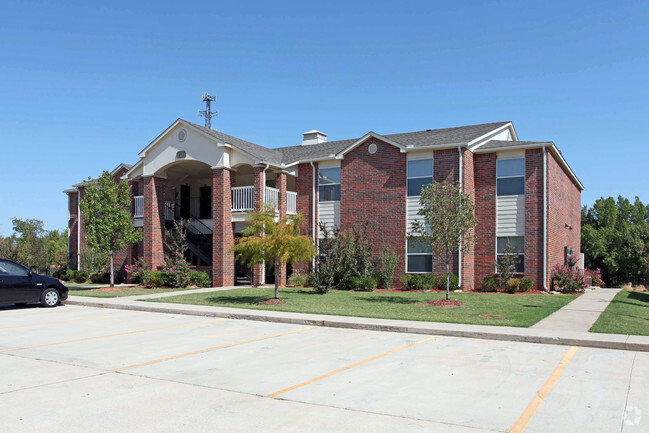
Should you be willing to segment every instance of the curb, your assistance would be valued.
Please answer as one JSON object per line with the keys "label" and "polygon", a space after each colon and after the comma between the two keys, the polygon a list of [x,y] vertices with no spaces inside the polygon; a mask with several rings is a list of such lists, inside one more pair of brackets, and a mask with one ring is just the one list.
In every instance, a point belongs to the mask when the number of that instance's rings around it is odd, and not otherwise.
{"label": "curb", "polygon": [[[364,330],[432,335],[493,340],[575,346],[619,350],[649,352],[649,337],[612,334],[581,333],[570,336],[552,336],[527,328],[513,328],[517,331],[513,334],[510,327],[508,332],[500,332],[489,327],[485,326],[485,330],[469,330],[444,328],[452,324],[432,322],[423,322],[426,326],[417,326],[417,322],[409,322],[402,324],[370,323],[374,320],[386,321],[391,319],[354,318],[355,319],[367,319],[366,323],[334,318],[339,316],[331,316],[319,315],[318,319],[283,316],[266,315],[255,312],[230,312],[214,310],[196,310],[179,307],[139,305],[104,302],[100,301],[96,302],[72,300],[68,299],[65,304],[102,308],[189,315],[290,324]],[[394,321],[402,323],[406,321]]]}

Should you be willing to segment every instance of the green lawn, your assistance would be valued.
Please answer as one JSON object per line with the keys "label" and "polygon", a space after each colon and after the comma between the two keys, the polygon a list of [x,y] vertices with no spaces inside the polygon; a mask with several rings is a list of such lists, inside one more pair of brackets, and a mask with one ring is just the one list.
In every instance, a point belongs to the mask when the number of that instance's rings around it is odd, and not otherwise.
{"label": "green lawn", "polygon": [[[69,291],[69,296],[80,296],[104,298],[124,297],[126,296],[143,295],[188,290],[190,289],[173,289],[167,288],[163,289],[123,287],[124,288],[115,287],[116,291],[100,291],[94,288],[83,289],[71,287]],[[98,287],[106,287],[105,283],[104,285],[98,285]]]}
{"label": "green lawn", "polygon": [[639,335],[649,336],[649,292],[637,292],[622,290],[615,297],[598,319],[590,330],[590,332],[605,333]]}
{"label": "green lawn", "polygon": [[[273,297],[274,288],[245,288],[218,292],[181,295],[157,300],[151,299],[146,301],[218,306],[335,315],[472,324],[529,327],[573,300],[577,296],[571,295],[512,295],[469,293],[452,293],[452,299],[459,299],[465,305],[455,308],[420,305],[431,300],[443,298],[445,293],[381,292],[354,292],[334,290],[325,295],[315,294],[312,289],[294,288],[281,289],[280,295],[287,303],[275,305],[263,305],[264,302]],[[481,315],[501,315],[505,317],[486,318]]]}

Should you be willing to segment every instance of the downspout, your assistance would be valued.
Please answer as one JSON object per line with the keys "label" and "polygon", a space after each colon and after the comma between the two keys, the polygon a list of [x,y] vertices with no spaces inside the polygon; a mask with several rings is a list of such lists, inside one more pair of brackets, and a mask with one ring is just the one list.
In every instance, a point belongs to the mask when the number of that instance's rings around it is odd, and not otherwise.
{"label": "downspout", "polygon": [[80,202],[80,190],[77,190],[77,246],[77,270],[81,271],[81,264],[80,243],[81,245],[80,238],[81,219]]}
{"label": "downspout", "polygon": [[[262,172],[262,189],[261,193],[262,197],[262,209],[266,210],[265,209],[266,203],[266,170],[270,167],[267,162],[265,167]],[[265,260],[262,263],[261,276],[260,280],[260,284],[265,284],[265,277],[266,265]],[[264,233],[261,234],[264,236]]]}
{"label": "downspout", "polygon": [[[462,236],[460,236],[460,246],[458,250],[458,287],[462,288]],[[459,186],[460,192],[463,192],[463,159],[462,150],[460,145],[458,145],[459,161]]]}
{"label": "downspout", "polygon": [[[313,161],[309,161],[312,168],[312,235],[313,243],[317,249],[316,226],[316,170]],[[315,255],[312,259],[312,269],[315,269],[316,261]]]}
{"label": "downspout", "polygon": [[543,148],[543,286],[545,291],[549,290],[547,283],[547,148],[545,145]]}

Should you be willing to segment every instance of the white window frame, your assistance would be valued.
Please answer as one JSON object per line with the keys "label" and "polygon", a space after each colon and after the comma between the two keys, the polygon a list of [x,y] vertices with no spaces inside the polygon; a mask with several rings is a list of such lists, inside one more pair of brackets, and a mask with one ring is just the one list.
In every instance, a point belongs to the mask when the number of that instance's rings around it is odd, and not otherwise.
{"label": "white window frame", "polygon": [[333,167],[329,167],[325,166],[323,167],[318,167],[318,182],[317,180],[318,188],[318,202],[322,203],[335,202],[341,201],[339,200],[321,200],[320,187],[323,186],[334,186],[339,185],[342,194],[341,185],[341,180],[337,183],[333,183],[321,184],[320,181],[320,171],[325,170],[330,170],[335,169],[339,170],[341,179],[342,180],[342,166]]}
{"label": "white window frame", "polygon": [[[407,160],[406,165],[406,197],[421,197],[421,194],[415,195],[408,195],[409,184],[409,180],[413,179],[417,179],[430,178],[432,184],[434,181],[434,158],[432,155],[429,157],[418,159],[411,159]],[[431,176],[410,176],[409,166],[411,162],[425,161],[430,160],[431,164]]]}
{"label": "white window frame", "polygon": [[[434,272],[434,259],[433,254],[432,252],[428,253],[424,252],[425,253],[409,253],[408,250],[408,238],[406,238],[406,274],[433,274]],[[429,272],[412,272],[408,270],[409,266],[408,267],[409,264],[410,256],[430,256],[431,264],[431,271]]]}
{"label": "white window frame", "polygon": [[[525,156],[518,156],[514,157],[506,157],[502,158],[502,157],[497,158],[496,165],[496,196],[500,197],[525,195],[526,189],[525,181],[526,173],[526,160]],[[522,194],[512,194],[502,195],[498,194],[498,179],[510,179],[513,178],[523,178],[523,190]],[[514,160],[523,160],[523,171],[522,175],[510,176],[500,176],[498,173],[498,161],[504,161],[507,160],[509,161]]]}

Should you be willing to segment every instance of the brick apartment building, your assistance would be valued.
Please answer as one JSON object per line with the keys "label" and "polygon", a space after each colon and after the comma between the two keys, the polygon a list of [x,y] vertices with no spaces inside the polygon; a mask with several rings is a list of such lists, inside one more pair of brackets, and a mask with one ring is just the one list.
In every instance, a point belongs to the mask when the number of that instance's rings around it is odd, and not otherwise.
{"label": "brick apartment building", "polygon": [[[407,241],[407,234],[418,215],[420,188],[433,181],[454,181],[475,200],[478,221],[475,246],[466,254],[458,254],[452,266],[463,288],[471,289],[485,276],[495,274],[494,262],[507,244],[518,254],[517,273],[534,279],[536,288],[548,288],[552,266],[565,263],[567,254],[580,252],[580,214],[582,185],[553,142],[519,141],[511,121],[386,135],[370,132],[360,138],[328,142],[326,134],[315,130],[304,133],[301,146],[268,148],[178,119],[139,153],[136,165],[121,164],[112,173],[115,179],[129,182],[133,203],[133,224],[143,230],[144,240],[138,245],[121,251],[117,260],[124,278],[124,266],[143,258],[155,267],[164,264],[163,231],[179,218],[187,221],[187,242],[192,265],[211,274],[214,286],[228,286],[240,282],[269,283],[274,274],[261,266],[251,269],[236,261],[229,249],[246,225],[249,214],[263,203],[271,204],[281,216],[298,213],[304,215],[303,233],[318,241],[320,223],[345,229],[369,220],[376,229],[374,243],[376,250],[388,245],[399,257],[395,280],[405,273],[443,273],[444,269],[427,250]],[[84,194],[84,184],[80,183],[65,191],[69,196],[70,267],[83,270],[84,232],[79,204]],[[287,272],[283,267],[280,283],[284,284]]]}

